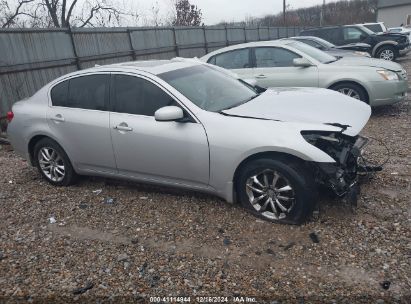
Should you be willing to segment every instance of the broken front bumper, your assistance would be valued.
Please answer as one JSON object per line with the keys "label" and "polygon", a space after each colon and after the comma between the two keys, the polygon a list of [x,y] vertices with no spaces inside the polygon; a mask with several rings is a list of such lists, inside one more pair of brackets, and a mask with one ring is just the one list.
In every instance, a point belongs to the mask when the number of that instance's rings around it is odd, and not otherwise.
{"label": "broken front bumper", "polygon": [[368,144],[368,139],[364,137],[359,136],[353,145],[347,144],[342,148],[336,158],[336,163],[318,163],[317,165],[319,169],[318,182],[332,189],[338,196],[342,197],[353,193],[351,192],[358,188],[358,173],[362,170],[359,161],[363,148]]}

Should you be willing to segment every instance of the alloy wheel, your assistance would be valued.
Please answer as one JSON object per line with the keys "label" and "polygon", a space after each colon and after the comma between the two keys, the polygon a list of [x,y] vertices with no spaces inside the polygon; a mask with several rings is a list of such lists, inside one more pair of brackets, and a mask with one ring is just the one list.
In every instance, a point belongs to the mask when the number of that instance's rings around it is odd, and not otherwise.
{"label": "alloy wheel", "polygon": [[65,175],[65,167],[64,162],[62,158],[54,148],[48,147],[44,147],[39,150],[38,156],[38,160],[40,168],[45,176],[49,179],[54,182],[60,182],[64,179]]}
{"label": "alloy wheel", "polygon": [[250,203],[254,208],[258,212],[266,218],[274,220],[285,219],[294,207],[295,201],[295,194],[291,185],[287,179],[278,172],[273,170],[267,169],[247,179],[246,186],[246,192]]}
{"label": "alloy wheel", "polygon": [[388,49],[384,50],[380,53],[380,59],[386,60],[389,61],[393,61],[395,56],[394,52],[392,50]]}
{"label": "alloy wheel", "polygon": [[355,90],[351,88],[342,88],[337,91],[343,94],[353,98],[356,99],[360,100],[361,98],[360,99],[360,94]]}

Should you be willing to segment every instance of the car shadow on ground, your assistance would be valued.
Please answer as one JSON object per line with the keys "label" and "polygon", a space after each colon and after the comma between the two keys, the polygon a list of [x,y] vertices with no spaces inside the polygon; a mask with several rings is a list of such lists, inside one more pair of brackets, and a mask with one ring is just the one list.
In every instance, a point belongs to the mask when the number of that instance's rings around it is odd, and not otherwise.
{"label": "car shadow on ground", "polygon": [[[104,189],[105,192],[112,193],[127,193],[131,195],[142,196],[170,195],[178,199],[190,199],[191,203],[197,205],[202,205],[207,204],[211,205],[220,204],[228,208],[242,208],[241,204],[237,201],[230,203],[219,197],[214,195],[201,192],[181,189],[165,186],[160,186],[136,182],[98,177],[81,176],[76,186],[81,188],[94,189]],[[355,207],[344,197],[337,196],[332,190],[325,187],[318,187],[318,199],[313,209],[313,216],[308,220],[310,221],[321,219],[325,217],[342,218],[346,217],[347,213],[354,214]],[[369,183],[369,180],[364,180],[363,184]],[[360,200],[360,193],[358,198]]]}
{"label": "car shadow on ground", "polygon": [[411,110],[410,103],[408,100],[406,100],[399,103],[392,105],[383,106],[377,107],[372,109],[372,117],[380,117],[397,116],[402,114],[405,113],[411,114]]}

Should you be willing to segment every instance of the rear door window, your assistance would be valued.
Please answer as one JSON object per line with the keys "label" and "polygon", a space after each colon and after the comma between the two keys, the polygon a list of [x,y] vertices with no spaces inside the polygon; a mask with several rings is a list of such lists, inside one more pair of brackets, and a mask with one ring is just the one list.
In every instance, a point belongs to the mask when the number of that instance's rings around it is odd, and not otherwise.
{"label": "rear door window", "polygon": [[158,86],[142,78],[134,76],[124,75],[113,75],[113,81],[111,98],[113,110],[114,112],[150,116],[154,116],[154,113],[159,109],[166,106],[178,106],[175,100]]}
{"label": "rear door window", "polygon": [[340,38],[340,32],[339,28],[324,28],[319,30],[315,36],[319,37],[334,44],[336,44],[338,45]]}
{"label": "rear door window", "polygon": [[53,106],[58,106],[72,108],[76,108],[92,110],[99,110],[103,111],[108,109],[107,108],[109,81],[110,76],[107,74],[98,75],[80,76],[63,82],[55,86],[51,91],[51,97]]}
{"label": "rear door window", "polygon": [[51,97],[53,106],[58,106],[67,107],[68,105],[68,97],[69,81],[63,81],[52,88],[51,93]]}
{"label": "rear door window", "polygon": [[250,49],[246,48],[247,49],[242,49],[231,51],[225,53],[219,54],[213,57],[209,60],[209,63],[212,63],[218,66],[228,69],[240,69],[249,68],[251,67],[250,62]]}

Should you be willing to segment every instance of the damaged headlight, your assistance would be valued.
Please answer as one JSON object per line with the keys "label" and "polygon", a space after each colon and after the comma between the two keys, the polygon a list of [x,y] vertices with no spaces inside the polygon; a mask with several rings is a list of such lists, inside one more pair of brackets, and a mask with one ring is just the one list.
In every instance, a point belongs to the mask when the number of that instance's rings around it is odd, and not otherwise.
{"label": "damaged headlight", "polygon": [[335,132],[320,132],[316,133],[308,131],[305,131],[301,132],[301,133],[303,137],[304,137],[306,141],[315,146],[318,141],[327,141],[337,143],[341,142],[340,141],[336,136]]}
{"label": "damaged headlight", "polygon": [[344,164],[347,160],[348,155],[352,149],[355,143],[357,138],[348,136],[337,132],[330,132],[308,131],[303,131],[301,133],[305,140],[309,143],[326,153],[330,156],[338,163]]}
{"label": "damaged headlight", "polygon": [[361,151],[368,141],[366,138],[359,136],[354,137],[348,136],[338,132],[329,132],[307,131],[300,132],[305,140],[309,143],[326,153],[334,159],[337,163],[342,164],[346,164],[348,159],[350,156],[355,159],[361,155]]}

